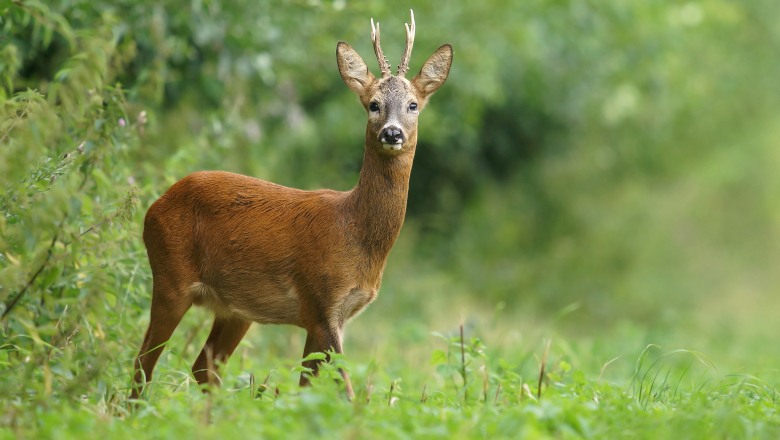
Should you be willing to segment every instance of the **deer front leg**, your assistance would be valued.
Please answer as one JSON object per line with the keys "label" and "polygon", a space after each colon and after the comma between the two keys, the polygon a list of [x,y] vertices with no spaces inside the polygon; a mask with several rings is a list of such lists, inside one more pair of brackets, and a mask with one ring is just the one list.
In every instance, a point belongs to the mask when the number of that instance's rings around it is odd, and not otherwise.
{"label": "deer front leg", "polygon": [[[325,353],[331,349],[337,353],[343,354],[341,339],[336,331],[327,326],[320,326],[315,329],[308,331],[303,354],[304,358],[310,354],[316,352],[321,352]],[[301,372],[300,386],[306,386],[311,385],[307,375],[311,374],[316,376],[318,372],[320,360],[312,360],[303,362],[303,366],[312,369],[312,373]],[[339,368],[339,372],[344,380],[346,389],[347,396],[351,401],[355,397],[349,376],[345,370]]]}

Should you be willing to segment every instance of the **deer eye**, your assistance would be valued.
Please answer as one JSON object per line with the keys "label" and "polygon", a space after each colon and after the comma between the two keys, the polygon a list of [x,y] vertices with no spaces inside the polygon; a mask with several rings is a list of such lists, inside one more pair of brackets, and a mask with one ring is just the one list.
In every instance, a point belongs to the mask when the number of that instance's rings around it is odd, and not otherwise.
{"label": "deer eye", "polygon": [[417,103],[411,103],[409,107],[409,110],[412,111],[417,111],[418,107]]}
{"label": "deer eye", "polygon": [[379,107],[378,103],[374,102],[371,102],[369,106],[370,111],[374,112],[378,112],[380,110]]}

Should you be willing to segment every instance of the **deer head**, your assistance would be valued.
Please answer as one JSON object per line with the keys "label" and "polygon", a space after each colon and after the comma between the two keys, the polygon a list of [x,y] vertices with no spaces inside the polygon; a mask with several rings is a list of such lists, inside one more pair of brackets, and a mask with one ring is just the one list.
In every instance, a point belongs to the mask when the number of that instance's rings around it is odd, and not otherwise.
{"label": "deer head", "polygon": [[410,24],[406,24],[407,41],[405,50],[396,74],[392,75],[390,66],[381,49],[379,24],[374,25],[372,18],[372,41],[382,75],[378,80],[368,69],[367,65],[352,47],[344,42],[339,42],[336,51],[339,70],[344,81],[350,89],[357,93],[368,114],[367,139],[367,148],[374,148],[386,154],[397,155],[406,151],[413,151],[416,145],[418,116],[430,97],[446,80],[452,63],[453,51],[451,45],[447,44],[442,46],[426,61],[418,74],[410,81],[405,78],[415,36],[415,25],[413,11]]}

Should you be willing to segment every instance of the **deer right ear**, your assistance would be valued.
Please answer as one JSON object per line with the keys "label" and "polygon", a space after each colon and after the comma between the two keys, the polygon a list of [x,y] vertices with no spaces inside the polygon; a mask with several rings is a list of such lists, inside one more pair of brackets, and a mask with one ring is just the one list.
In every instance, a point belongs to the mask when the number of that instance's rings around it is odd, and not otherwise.
{"label": "deer right ear", "polygon": [[345,42],[339,42],[336,51],[338,65],[340,73],[347,86],[358,94],[362,96],[364,92],[376,79],[368,69],[366,64],[355,50],[350,45]]}

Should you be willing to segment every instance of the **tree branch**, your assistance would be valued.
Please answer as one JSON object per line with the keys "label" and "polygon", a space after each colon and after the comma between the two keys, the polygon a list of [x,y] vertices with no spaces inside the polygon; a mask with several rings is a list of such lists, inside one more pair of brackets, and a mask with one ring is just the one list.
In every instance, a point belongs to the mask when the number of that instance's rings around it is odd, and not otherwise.
{"label": "tree branch", "polygon": [[[101,226],[107,222],[113,220],[123,213],[121,212],[122,211],[118,212],[112,216],[106,218],[102,221],[94,225],[83,232],[76,237],[77,239],[80,238],[90,232]],[[66,246],[72,243],[72,241],[67,242],[63,244]]]}
{"label": "tree branch", "polygon": [[21,119],[23,119],[27,112],[26,108],[19,117],[9,128],[0,139],[0,143],[2,143],[10,132],[17,124]]}
{"label": "tree branch", "polygon": [[40,274],[46,266],[52,255],[52,251],[58,237],[60,230],[58,230],[51,242],[47,250],[47,255],[45,259],[39,268],[31,278],[20,291],[14,299],[6,306],[5,310],[0,318],[0,320],[4,319],[9,313],[17,303],[19,300]]}
{"label": "tree branch", "polygon": [[[52,256],[54,246],[61,231],[67,217],[66,213],[47,250],[47,256],[39,268],[28,281],[11,302],[7,304],[3,313],[0,317],[0,320],[4,319],[18,302],[24,294],[37,278],[46,266]],[[126,212],[128,205],[133,203],[134,192],[132,186],[129,194],[125,199],[125,207],[117,212],[113,215],[94,225],[83,232],[76,237],[77,239],[94,230],[102,225],[115,219]],[[85,176],[78,190],[82,189],[87,180],[87,176]],[[72,241],[64,243],[65,247],[73,242]]]}

